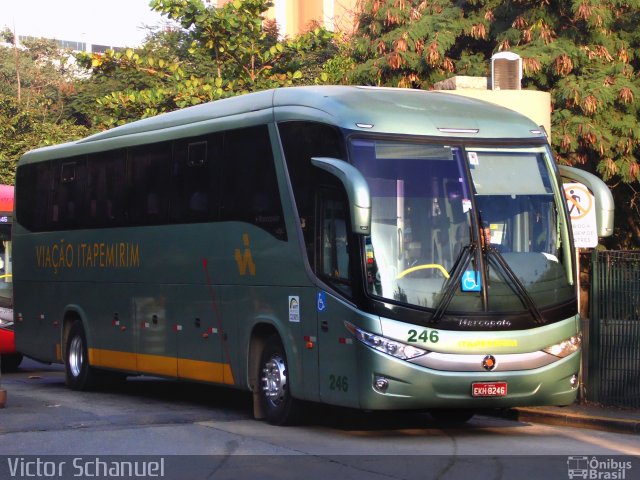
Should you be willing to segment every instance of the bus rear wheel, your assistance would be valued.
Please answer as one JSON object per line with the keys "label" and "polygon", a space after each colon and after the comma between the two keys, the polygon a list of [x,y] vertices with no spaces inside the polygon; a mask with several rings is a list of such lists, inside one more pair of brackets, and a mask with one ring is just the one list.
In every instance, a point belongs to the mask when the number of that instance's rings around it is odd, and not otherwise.
{"label": "bus rear wheel", "polygon": [[96,374],[93,368],[90,367],[88,359],[88,350],[86,336],[81,321],[76,321],[72,325],[67,338],[65,353],[65,376],[66,384],[74,390],[89,390],[95,387]]}
{"label": "bus rear wheel", "polygon": [[259,377],[260,381],[260,399],[267,421],[273,425],[292,425],[299,421],[301,413],[301,406],[300,401],[293,398],[290,392],[290,378],[287,360],[284,348],[278,335],[274,335],[267,340],[261,356]]}

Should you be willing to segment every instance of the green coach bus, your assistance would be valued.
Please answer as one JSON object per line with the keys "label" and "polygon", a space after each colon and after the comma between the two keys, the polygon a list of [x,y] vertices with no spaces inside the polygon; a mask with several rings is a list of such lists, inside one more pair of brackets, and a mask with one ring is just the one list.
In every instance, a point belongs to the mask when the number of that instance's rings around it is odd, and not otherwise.
{"label": "green coach bus", "polygon": [[[511,110],[445,93],[383,88],[323,86],[274,89],[216,101],[124,125],[75,142],[31,151],[20,159],[16,179],[16,214],[13,234],[16,349],[40,361],[65,363],[67,385],[74,389],[91,389],[107,378],[141,374],[220,384],[253,392],[254,415],[277,425],[299,421],[305,401],[376,410],[428,409],[437,417],[467,420],[476,408],[571,404],[577,396],[581,343],[576,288],[576,262],[565,195],[545,134],[533,122]],[[601,232],[606,232],[610,214],[596,197]],[[597,192],[605,185],[592,176],[590,188]],[[581,172],[564,168],[563,176]]]}

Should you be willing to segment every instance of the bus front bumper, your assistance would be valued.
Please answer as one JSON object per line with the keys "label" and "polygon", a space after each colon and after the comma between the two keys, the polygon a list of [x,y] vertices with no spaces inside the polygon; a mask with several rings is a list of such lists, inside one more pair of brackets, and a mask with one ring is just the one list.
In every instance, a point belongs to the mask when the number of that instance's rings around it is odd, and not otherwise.
{"label": "bus front bumper", "polygon": [[[359,344],[360,408],[375,410],[443,408],[506,408],[519,406],[568,405],[575,401],[578,389],[578,376],[580,368],[580,350],[543,367],[529,370],[466,372],[433,370],[385,355]],[[491,387],[486,389],[478,388],[479,384]],[[472,394],[475,385],[476,397]]]}

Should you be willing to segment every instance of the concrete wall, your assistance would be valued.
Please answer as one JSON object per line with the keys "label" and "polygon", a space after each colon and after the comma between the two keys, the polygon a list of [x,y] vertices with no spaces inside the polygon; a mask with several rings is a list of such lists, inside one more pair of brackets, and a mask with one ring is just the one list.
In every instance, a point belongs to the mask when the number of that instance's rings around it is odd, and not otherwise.
{"label": "concrete wall", "polygon": [[551,136],[551,102],[550,93],[532,90],[489,90],[490,82],[488,78],[482,77],[455,76],[434,85],[434,89],[449,93],[482,100],[502,106],[518,112],[528,117],[537,124],[544,127],[550,140]]}
{"label": "concrete wall", "polygon": [[454,94],[486,101],[514,110],[528,117],[538,125],[543,125],[550,139],[551,136],[551,101],[549,92],[545,92],[530,90],[489,90],[467,89],[459,89],[457,90],[446,90],[446,93]]}

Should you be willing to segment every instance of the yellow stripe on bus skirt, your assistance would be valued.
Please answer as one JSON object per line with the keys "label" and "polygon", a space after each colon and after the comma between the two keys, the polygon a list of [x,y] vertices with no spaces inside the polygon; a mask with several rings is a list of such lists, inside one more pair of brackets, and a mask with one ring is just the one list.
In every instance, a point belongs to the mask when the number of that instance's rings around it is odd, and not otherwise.
{"label": "yellow stripe on bus skirt", "polygon": [[89,352],[89,364],[95,367],[111,368],[136,372],[208,382],[221,383],[231,385],[235,384],[230,365],[217,362],[210,362],[155,355],[142,354],[91,348]]}

